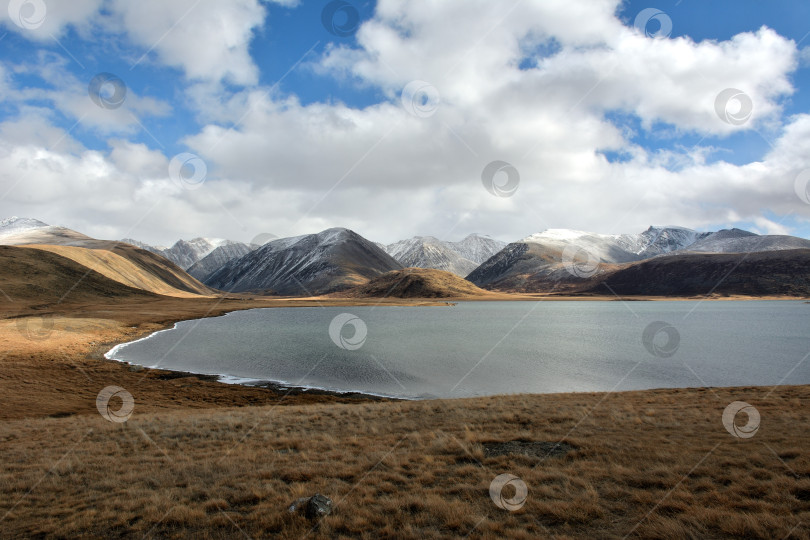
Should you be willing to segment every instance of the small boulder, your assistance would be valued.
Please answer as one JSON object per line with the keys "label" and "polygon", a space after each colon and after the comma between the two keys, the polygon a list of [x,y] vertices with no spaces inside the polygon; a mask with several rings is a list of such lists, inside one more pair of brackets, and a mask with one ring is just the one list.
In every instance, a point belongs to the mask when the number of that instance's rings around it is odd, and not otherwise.
{"label": "small boulder", "polygon": [[321,494],[317,493],[310,497],[299,498],[290,505],[288,510],[291,514],[302,510],[306,518],[312,520],[323,518],[331,513],[333,503],[331,499]]}

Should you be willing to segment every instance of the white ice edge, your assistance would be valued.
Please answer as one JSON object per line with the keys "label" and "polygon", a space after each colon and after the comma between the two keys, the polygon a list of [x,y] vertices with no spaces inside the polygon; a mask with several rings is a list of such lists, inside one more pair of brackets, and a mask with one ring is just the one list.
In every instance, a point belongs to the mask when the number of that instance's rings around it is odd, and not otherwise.
{"label": "white ice edge", "polygon": [[[219,373],[206,373],[190,371],[186,369],[176,369],[165,367],[156,364],[152,366],[141,366],[148,369],[159,369],[164,371],[190,373],[197,375],[216,376],[221,384],[255,386],[266,383],[285,388],[294,388],[304,390],[315,390],[341,394],[360,394],[383,398],[405,400],[411,400],[430,399],[430,397],[423,398],[385,394],[355,389],[345,390],[313,385],[297,384],[278,379],[256,378],[251,378]],[[147,340],[161,333],[176,330],[179,324],[185,322],[194,322],[206,319],[193,319],[174,323],[172,327],[156,331],[144,337],[129,342],[119,343],[103,355],[105,359],[129,365],[138,365],[114,357],[124,347]],[[237,312],[228,312],[221,316],[226,316]],[[261,309],[275,309],[273,308],[257,308]]]}
{"label": "white ice edge", "polygon": [[170,328],[162,329],[154,332],[144,337],[128,342],[124,342],[116,345],[102,356],[106,359],[116,361],[123,363],[129,363],[122,360],[118,360],[115,356],[121,349],[130,345],[147,340],[163,332],[167,332],[176,329],[179,323],[178,321]]}

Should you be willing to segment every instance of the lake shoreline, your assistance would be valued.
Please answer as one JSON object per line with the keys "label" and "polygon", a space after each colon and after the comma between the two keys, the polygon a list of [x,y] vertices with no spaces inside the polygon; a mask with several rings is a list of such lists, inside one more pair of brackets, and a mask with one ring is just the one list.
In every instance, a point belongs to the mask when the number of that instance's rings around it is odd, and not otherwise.
{"label": "lake shoreline", "polygon": [[[264,388],[279,393],[283,393],[295,396],[304,394],[311,395],[326,395],[331,396],[364,398],[376,400],[380,399],[403,400],[458,399],[470,397],[481,397],[514,393],[527,394],[556,394],[590,392],[603,392],[615,387],[613,383],[606,383],[607,379],[600,373],[595,372],[591,381],[576,379],[571,379],[570,384],[559,378],[559,369],[549,365],[542,369],[552,368],[546,375],[551,383],[538,386],[530,384],[517,385],[513,388],[500,388],[501,384],[497,382],[492,386],[487,386],[478,388],[474,382],[466,391],[463,387],[457,392],[452,380],[444,390],[422,386],[416,381],[420,377],[424,379],[437,381],[437,385],[441,386],[441,376],[435,373],[431,376],[430,371],[419,370],[415,371],[408,359],[407,351],[403,351],[387,345],[375,352],[369,350],[367,344],[360,353],[350,352],[346,358],[350,366],[361,360],[366,362],[366,367],[361,366],[364,371],[356,377],[349,375],[335,379],[330,377],[331,367],[340,365],[340,358],[347,353],[339,346],[335,347],[326,338],[326,348],[315,349],[311,351],[302,353],[304,357],[298,358],[295,351],[278,354],[270,351],[278,351],[276,344],[281,344],[285,343],[276,339],[268,343],[264,343],[250,339],[251,334],[240,334],[240,338],[232,345],[222,345],[224,349],[216,349],[219,343],[226,343],[220,338],[226,338],[233,332],[238,332],[245,328],[249,328],[253,324],[269,328],[277,328],[283,332],[287,320],[297,320],[290,325],[298,327],[304,321],[323,318],[318,309],[302,316],[301,321],[297,315],[293,319],[289,319],[292,315],[279,315],[275,317],[268,317],[269,313],[263,316],[257,314],[257,318],[241,317],[238,322],[210,325],[201,327],[198,334],[204,341],[209,334],[216,335],[218,331],[225,329],[219,336],[210,343],[199,348],[196,344],[205,342],[198,339],[186,340],[184,333],[190,332],[196,328],[196,324],[181,327],[176,324],[167,329],[179,331],[178,344],[183,343],[179,351],[186,347],[185,352],[181,352],[179,357],[167,357],[161,351],[174,351],[176,346],[171,344],[177,337],[170,338],[166,337],[151,348],[136,347],[129,355],[115,356],[118,351],[136,343],[146,341],[163,333],[166,329],[162,329],[144,337],[131,341],[117,344],[103,355],[109,361],[140,365],[144,366],[137,369],[155,369],[185,373],[191,375],[205,377],[227,385],[234,385],[251,388]],[[705,372],[698,368],[705,380],[692,371],[695,377],[685,377],[682,373],[673,379],[666,370],[671,370],[672,366],[666,363],[662,364],[658,358],[659,370],[664,369],[659,379],[643,377],[636,381],[628,379],[619,391],[639,391],[669,388],[726,388],[738,386],[748,386],[761,384],[754,381],[768,381],[764,386],[777,384],[775,380],[771,381],[768,377],[761,379],[753,376],[756,370],[739,370],[744,375],[733,377],[712,377],[712,370],[716,367],[706,363]],[[643,309],[639,308],[635,310],[630,310],[636,318],[618,326],[630,329],[625,332],[624,328],[619,328],[619,333],[615,334],[620,341],[636,341],[641,338],[642,327],[636,328],[636,320],[661,318],[665,316],[655,307],[650,314],[650,308]],[[631,367],[634,362],[645,362],[640,371],[650,368],[649,364],[653,357],[649,356],[641,347],[637,347],[641,351],[628,351],[626,355],[622,350],[617,353],[608,349],[606,356],[601,357],[608,363],[615,361],[617,357],[627,361]],[[442,315],[434,314],[433,310],[425,310],[423,315],[414,316],[404,315],[410,319],[422,321],[418,324],[425,324],[429,327],[435,328],[445,320],[450,321],[458,320],[458,317],[446,317]],[[310,336],[326,335],[325,329],[328,324],[328,319],[340,310],[334,310],[325,320],[317,320],[316,327],[308,329],[305,336],[298,336],[294,339],[299,340],[303,339],[310,340]],[[353,310],[353,314],[370,321],[376,319],[377,324],[391,324],[390,317],[396,318],[400,316],[391,312],[377,312],[373,319],[368,315],[364,315],[361,309]],[[312,370],[307,370],[306,366],[309,358],[321,357],[321,353],[329,355],[330,361],[323,364],[314,378],[309,377]],[[379,376],[383,374],[395,380],[399,387],[393,386],[390,379],[386,387],[385,380],[382,385],[378,384],[367,385],[365,374],[369,368],[372,378],[377,371]],[[494,356],[489,360],[497,362],[509,362],[503,366],[512,364],[511,358],[523,357],[530,349],[523,350],[518,345],[517,356],[510,356],[509,352],[502,353],[500,358]],[[550,339],[554,342],[568,342],[562,333],[559,338],[550,337],[547,332],[544,337],[542,333],[537,337],[543,341],[538,342],[548,344]],[[393,343],[379,340],[391,339],[391,335],[389,331],[387,334],[376,333],[376,344],[385,343]],[[150,365],[143,360],[151,357],[156,358],[160,357],[164,365]],[[552,314],[557,312],[556,308],[550,311],[547,309],[538,311],[535,317],[542,312],[544,317],[550,316],[554,319],[558,318]],[[552,352],[547,352],[544,358],[553,358],[558,361],[566,362],[565,355],[559,357]],[[793,379],[781,384],[802,384],[807,381],[802,377],[795,377]],[[583,367],[574,359],[571,368],[574,373],[582,373]],[[256,364],[254,350],[259,351],[261,362],[271,369],[261,368],[261,364]],[[302,366],[301,368],[293,371],[285,370],[284,366],[291,363]],[[666,313],[675,308],[675,313],[682,315],[686,308],[682,309],[662,306]],[[717,314],[737,312],[737,308],[730,307],[719,310]],[[240,349],[242,343],[252,343],[256,341],[255,349]],[[389,373],[383,362],[401,377],[406,376],[401,381]],[[236,360],[243,357],[255,359],[253,364],[246,364]],[[741,313],[748,313],[747,318],[760,316],[755,312],[745,308]],[[407,335],[414,333],[407,330],[407,326],[393,325]],[[770,312],[774,309],[781,313],[782,308],[761,306],[765,311]],[[436,359],[444,357],[444,353],[434,348]],[[423,351],[421,358],[430,358],[432,353],[428,351]],[[615,314],[617,309],[622,309],[617,306],[608,310],[607,316],[611,313]],[[467,354],[462,352],[462,358],[473,358],[474,352]],[[457,375],[464,380],[470,373],[464,375],[463,371]],[[598,304],[594,304],[585,311],[591,312]],[[627,336],[623,339],[621,334],[629,331],[632,335]],[[451,371],[447,371],[447,376],[451,378],[456,376]],[[197,323],[203,323],[208,318],[196,319]],[[454,326],[446,331],[451,334],[455,333]],[[619,379],[619,375],[607,373],[609,377],[615,376],[615,380]],[[368,363],[368,357],[374,358],[375,364]],[[295,343],[298,341],[290,341],[291,337],[286,336],[287,343]],[[509,320],[499,315],[493,319]],[[709,350],[706,354],[710,357],[716,356]],[[786,303],[795,304],[797,300],[791,299]],[[211,358],[218,358],[217,362],[212,365]],[[459,302],[463,307],[471,302]],[[368,304],[353,306],[368,308]],[[214,351],[212,356],[206,354],[209,350]],[[192,348],[187,348],[191,342],[195,344]],[[184,358],[185,360],[178,363],[177,358]],[[547,302],[537,302],[537,307]],[[482,303],[489,311],[488,303]],[[684,326],[683,331],[689,332],[688,328]],[[316,342],[325,340],[312,338]],[[463,362],[463,360],[456,358],[456,362]],[[512,315],[516,314],[516,310],[511,310]],[[562,310],[570,314],[572,310]],[[427,317],[428,322],[424,322],[423,317]],[[256,310],[246,310],[249,311],[260,311],[261,307]],[[224,315],[233,315],[236,313],[232,312]],[[496,310],[501,310],[504,308],[499,306]],[[183,321],[190,324],[195,321]],[[492,331],[500,331],[492,327]],[[201,361],[193,360],[200,357]],[[371,313],[367,308],[365,313]],[[559,334],[552,333],[551,336],[555,336]],[[419,358],[419,353],[413,353]],[[383,355],[390,353],[387,358]],[[509,306],[505,302],[502,306]],[[526,315],[535,310],[533,308]],[[742,334],[749,334],[745,330]],[[517,338],[518,331],[513,338]],[[598,312],[605,311],[600,308]],[[472,312],[478,312],[477,308]],[[586,350],[585,356],[589,356]],[[620,366],[619,369],[627,369]],[[508,370],[514,368],[509,366]],[[452,350],[458,347],[451,347]],[[469,382],[473,381],[472,376]],[[453,389],[448,390],[452,385]],[[340,307],[350,307],[341,305]],[[545,345],[542,350],[546,350]],[[641,357],[637,356],[641,352]],[[267,361],[262,359],[267,357]],[[557,373],[553,373],[556,368]],[[372,341],[368,342],[373,345]]]}
{"label": "lake shoreline", "polygon": [[[0,411],[0,420],[9,419],[96,414],[95,397],[103,387],[114,384],[140,394],[139,409],[148,412],[272,404],[287,405],[303,405],[317,403],[356,403],[367,398],[348,398],[332,395],[317,395],[305,392],[292,396],[269,389],[231,385],[203,376],[178,377],[172,372],[157,370],[130,371],[130,366],[104,358],[104,354],[116,345],[144,337],[184,320],[210,318],[233,312],[256,308],[383,305],[403,306],[426,305],[446,306],[448,302],[461,302],[475,299],[407,300],[398,299],[270,298],[254,299],[228,296],[224,297],[179,298],[163,297],[138,301],[115,299],[32,306],[22,302],[5,305],[6,318],[0,320],[0,340],[7,352],[3,365],[5,377],[0,382],[0,391],[5,397],[4,407]],[[20,329],[29,324],[39,325],[44,317],[53,327],[46,339],[28,339]],[[538,300],[537,297],[504,296],[503,300]],[[752,300],[769,300],[773,298],[746,298]],[[595,300],[580,297],[575,300]]]}

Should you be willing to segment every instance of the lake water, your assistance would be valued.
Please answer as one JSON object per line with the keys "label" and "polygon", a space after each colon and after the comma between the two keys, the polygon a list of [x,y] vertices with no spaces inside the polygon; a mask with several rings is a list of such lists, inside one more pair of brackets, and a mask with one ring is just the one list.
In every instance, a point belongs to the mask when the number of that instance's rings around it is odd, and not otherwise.
{"label": "lake water", "polygon": [[461,302],[454,306],[426,307],[376,307],[274,308],[235,312],[222,317],[177,323],[175,328],[111,350],[107,357],[143,366],[224,376],[226,381],[250,384],[270,380],[284,385],[359,392],[407,398],[460,397],[502,394],[625,390],[675,387],[810,384],[810,304],[800,301],[661,301],[649,302],[545,301],[541,302]]}

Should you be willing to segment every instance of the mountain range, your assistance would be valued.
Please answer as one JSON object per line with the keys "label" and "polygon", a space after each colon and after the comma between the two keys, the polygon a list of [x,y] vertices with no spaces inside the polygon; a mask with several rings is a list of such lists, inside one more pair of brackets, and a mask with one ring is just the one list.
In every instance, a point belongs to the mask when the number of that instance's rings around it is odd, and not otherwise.
{"label": "mountain range", "polygon": [[[549,229],[508,244],[475,233],[455,243],[428,236],[420,236],[386,245],[373,242],[346,228],[331,228],[319,233],[272,240],[260,246],[221,239],[199,238],[178,241],[170,248],[152,246],[131,239],[121,242],[98,240],[68,229],[25,218],[11,218],[0,221],[0,244],[31,247],[65,257],[124,285],[159,294],[182,295],[212,295],[218,291],[303,296],[311,296],[358,289],[354,296],[374,296],[390,285],[395,294],[412,295],[423,289],[438,297],[445,285],[458,294],[473,295],[481,289],[499,292],[644,295],[741,294],[763,295],[772,294],[801,296],[810,294],[810,240],[784,235],[760,235],[735,228],[703,233],[679,226],[651,227],[641,233],[610,235],[564,229]],[[437,273],[416,273],[414,268],[434,269]],[[444,272],[457,277],[441,277]]]}
{"label": "mountain range", "polygon": [[472,234],[458,242],[451,242],[443,241],[431,236],[418,236],[385,246],[385,251],[404,266],[409,267],[429,268],[447,271],[462,277],[466,276],[486,260],[494,255],[502,249],[507,243],[477,234]]}
{"label": "mountain range", "polygon": [[[773,251],[783,252],[770,260],[794,257],[794,250],[810,249],[810,240],[781,235],[759,235],[738,229],[729,229],[712,232],[698,232],[682,227],[651,227],[638,234],[606,235],[562,229],[551,229],[531,235],[517,242],[511,243],[468,275],[467,279],[480,287],[495,290],[529,292],[580,292],[594,289],[596,285],[642,261],[676,256],[688,266],[690,257],[699,253],[738,254]],[[708,258],[692,259],[705,265]]]}

